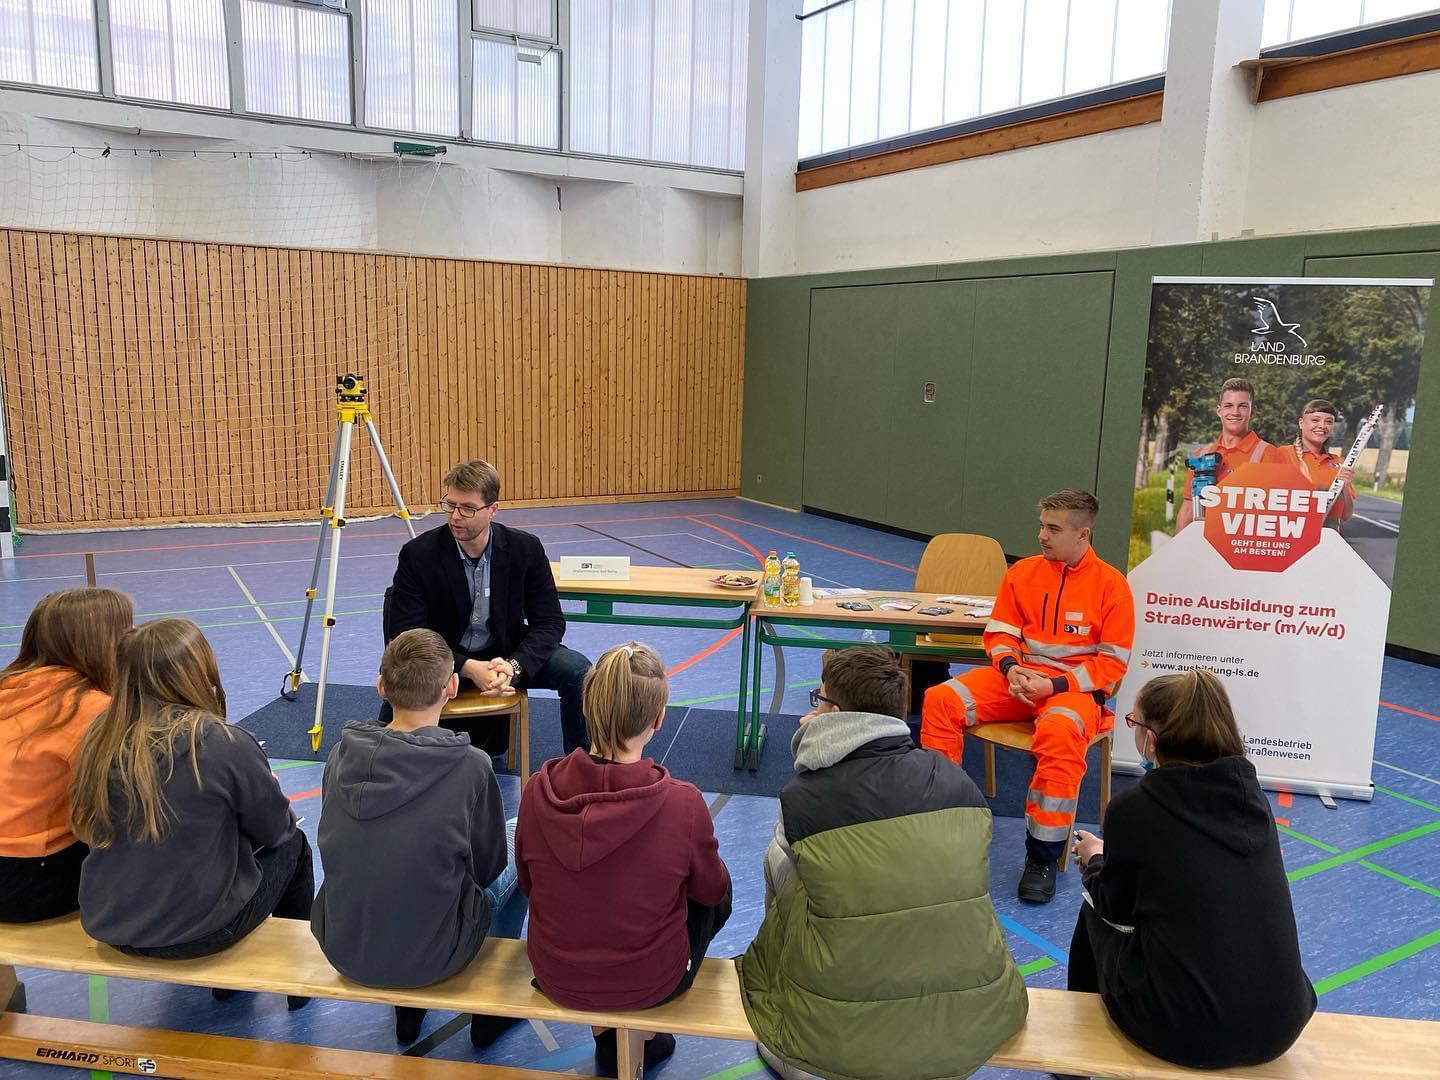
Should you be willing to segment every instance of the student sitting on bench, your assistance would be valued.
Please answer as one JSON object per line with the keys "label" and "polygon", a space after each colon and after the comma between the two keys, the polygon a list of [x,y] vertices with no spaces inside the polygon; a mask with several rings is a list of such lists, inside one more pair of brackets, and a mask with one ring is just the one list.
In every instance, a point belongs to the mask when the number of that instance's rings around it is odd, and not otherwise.
{"label": "student sitting on bench", "polygon": [[1296,1041],[1316,1007],[1316,995],[1301,965],[1296,925],[1275,823],[1241,739],[1223,683],[1208,669],[1155,678],[1142,687],[1126,720],[1133,727],[1137,751],[1156,767],[1110,803],[1104,822],[1105,841],[1081,830],[1073,846],[1087,893],[1069,952],[1068,989],[1099,993],[1114,1023],[1140,1046],[1160,1058],[1192,1068],[1213,1069],[1263,1064],[1277,1058]]}
{"label": "student sitting on bench", "polygon": [[[592,747],[546,763],[527,785],[522,801],[516,843],[519,883],[531,900],[528,952],[538,987],[555,1002],[572,1009],[642,1010],[669,1000],[691,986],[710,943],[731,914],[731,885],[704,799],[693,785],[677,780],[643,753],[664,720],[669,690],[662,661],[649,647],[633,642],[608,650],[585,677],[582,699]],[[616,1075],[617,1046],[615,1029],[595,1030],[597,1070],[603,1075]],[[643,1057],[647,1068],[674,1053],[674,1035],[659,1032],[647,1040]]]}
{"label": "student sitting on bench", "polygon": [[[330,963],[348,978],[368,986],[391,988],[423,987],[454,975],[473,960],[487,934],[518,938],[525,913],[524,896],[516,893],[512,822],[508,827],[489,756],[472,746],[469,735],[439,727],[440,710],[458,691],[452,653],[438,632],[414,628],[395,637],[384,650],[376,690],[394,709],[389,727],[369,722],[348,722],[325,765],[318,842],[325,874],[312,917],[312,931]],[[484,1048],[515,1021],[478,1015],[471,1020],[471,1042]],[[396,1006],[396,1039],[407,1044],[417,1039],[425,1009]]]}
{"label": "student sitting on bench", "polygon": [[[308,920],[313,897],[311,850],[261,749],[251,733],[225,723],[225,696],[212,649],[195,623],[187,619],[161,619],[130,630],[120,642],[113,700],[85,735],[76,768],[71,828],[91,850],[82,867],[79,900],[81,924],[89,935],[128,954],[170,959],[190,959],[219,953],[251,932],[270,915]],[[305,1004],[309,998],[290,997],[291,1009]]]}
{"label": "student sitting on bench", "polygon": [[103,588],[74,588],[46,595],[32,610],[23,630],[18,656],[0,673],[0,790],[6,793],[0,801],[0,922],[29,922],[57,917],[77,910],[81,866],[88,849],[71,833],[69,791],[80,741],[93,720],[108,706],[114,683],[116,647],[133,622],[133,606],[126,594]]}

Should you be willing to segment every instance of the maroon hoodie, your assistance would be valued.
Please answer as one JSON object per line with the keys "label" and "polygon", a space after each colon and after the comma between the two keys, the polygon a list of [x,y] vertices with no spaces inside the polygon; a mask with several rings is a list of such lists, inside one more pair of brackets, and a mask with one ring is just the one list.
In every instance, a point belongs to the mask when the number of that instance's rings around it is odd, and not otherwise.
{"label": "maroon hoodie", "polygon": [[598,763],[579,748],[564,758],[549,760],[524,788],[516,836],[516,856],[519,886],[529,899],[528,955],[539,986],[556,1003],[574,1009],[643,1009],[661,1002],[675,989],[686,969],[690,950],[687,932],[687,900],[708,906],[720,903],[730,882],[705,801],[694,785],[677,780],[650,759],[628,764]]}

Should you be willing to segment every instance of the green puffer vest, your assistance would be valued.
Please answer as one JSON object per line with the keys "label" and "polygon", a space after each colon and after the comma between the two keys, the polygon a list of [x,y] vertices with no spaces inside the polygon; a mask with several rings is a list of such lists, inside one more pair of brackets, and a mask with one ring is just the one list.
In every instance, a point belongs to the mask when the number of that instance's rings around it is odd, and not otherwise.
{"label": "green puffer vest", "polygon": [[988,853],[992,819],[988,809],[953,808],[874,821],[821,832],[794,844],[796,871],[780,891],[751,946],[738,963],[747,1017],[760,1041],[791,1065],[830,1080],[938,1080],[968,1077],[1022,1025],[1029,1009],[1025,988],[1004,938],[988,893]]}

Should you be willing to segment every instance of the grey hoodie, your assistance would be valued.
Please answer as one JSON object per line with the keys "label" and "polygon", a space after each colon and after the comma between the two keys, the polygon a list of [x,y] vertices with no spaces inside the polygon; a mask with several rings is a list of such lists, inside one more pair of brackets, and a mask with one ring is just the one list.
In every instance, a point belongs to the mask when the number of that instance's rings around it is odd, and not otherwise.
{"label": "grey hoodie", "polygon": [[349,722],[325,765],[318,842],[325,877],[312,913],[312,931],[330,963],[345,976],[369,986],[399,988],[423,986],[448,977],[471,962],[488,930],[491,913],[482,887],[500,875],[506,864],[505,822],[500,794],[488,756],[471,746],[469,736],[434,727],[399,732],[373,723]]}

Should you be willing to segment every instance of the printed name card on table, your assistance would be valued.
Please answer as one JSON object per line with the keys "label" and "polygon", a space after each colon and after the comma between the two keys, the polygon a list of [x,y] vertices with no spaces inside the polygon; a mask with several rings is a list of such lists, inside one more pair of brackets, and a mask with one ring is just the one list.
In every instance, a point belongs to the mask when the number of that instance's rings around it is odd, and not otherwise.
{"label": "printed name card on table", "polygon": [[559,578],[563,580],[606,580],[625,581],[630,579],[630,558],[626,556],[561,556],[560,561],[560,569]]}

